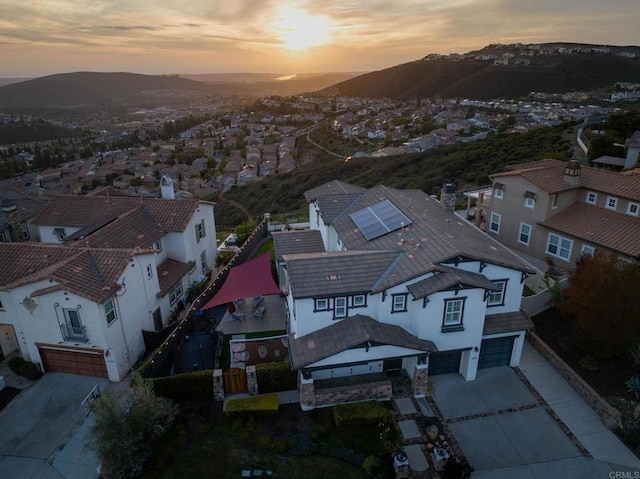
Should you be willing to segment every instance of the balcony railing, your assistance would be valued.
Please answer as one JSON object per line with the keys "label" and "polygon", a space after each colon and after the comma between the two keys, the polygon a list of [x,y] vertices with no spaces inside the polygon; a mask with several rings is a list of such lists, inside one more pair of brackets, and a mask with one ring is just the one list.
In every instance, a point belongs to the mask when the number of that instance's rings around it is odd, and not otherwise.
{"label": "balcony railing", "polygon": [[66,341],[87,342],[88,340],[84,326],[73,326],[66,324],[61,324],[60,327],[63,338]]}

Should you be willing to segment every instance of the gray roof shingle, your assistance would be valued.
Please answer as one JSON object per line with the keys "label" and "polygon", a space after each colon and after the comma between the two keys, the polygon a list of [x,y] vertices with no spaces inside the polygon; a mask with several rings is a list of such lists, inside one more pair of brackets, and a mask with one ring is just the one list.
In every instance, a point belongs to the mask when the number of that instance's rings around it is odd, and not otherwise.
{"label": "gray roof shingle", "polygon": [[325,250],[320,231],[316,230],[294,230],[290,231],[274,232],[272,234],[275,250],[277,260],[281,262],[284,255],[309,253],[317,253],[324,252]]}
{"label": "gray roof shingle", "polygon": [[367,342],[377,343],[409,348],[427,352],[436,352],[437,348],[432,341],[418,339],[399,326],[379,322],[367,316],[356,315],[337,322],[331,325],[296,339],[293,335],[289,335],[289,347],[293,369],[304,367],[343,351]]}
{"label": "gray roof shingle", "polygon": [[435,272],[434,276],[419,281],[408,286],[410,293],[417,299],[423,298],[435,292],[444,290],[456,285],[476,287],[494,291],[500,289],[489,280],[485,276],[481,274],[459,269],[443,267],[440,270]]}
{"label": "gray roof shingle", "polygon": [[487,315],[485,318],[483,333],[485,335],[519,331],[530,330],[534,328],[534,326],[532,322],[523,311],[517,311],[515,312],[502,313],[493,315]]}

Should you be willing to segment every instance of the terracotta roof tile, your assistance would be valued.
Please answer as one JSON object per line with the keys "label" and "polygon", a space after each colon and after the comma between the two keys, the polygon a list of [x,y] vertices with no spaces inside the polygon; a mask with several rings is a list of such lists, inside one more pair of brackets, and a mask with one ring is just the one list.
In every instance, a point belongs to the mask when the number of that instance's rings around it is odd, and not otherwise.
{"label": "terracotta roof tile", "polygon": [[100,223],[106,219],[122,215],[131,210],[142,207],[155,219],[160,228],[166,231],[184,231],[193,213],[197,209],[199,201],[190,199],[168,199],[133,197],[63,195],[54,197],[40,213],[34,218],[33,223],[37,225],[85,227]]}
{"label": "terracotta roof tile", "polygon": [[173,259],[169,258],[157,268],[160,290],[157,294],[158,297],[162,297],[166,295],[173,286],[186,274],[195,266],[195,262],[191,261],[187,263],[183,263]]}
{"label": "terracotta roof tile", "polygon": [[583,240],[588,243],[615,251],[621,254],[635,258],[640,258],[640,218],[577,202],[540,224],[550,229]]}

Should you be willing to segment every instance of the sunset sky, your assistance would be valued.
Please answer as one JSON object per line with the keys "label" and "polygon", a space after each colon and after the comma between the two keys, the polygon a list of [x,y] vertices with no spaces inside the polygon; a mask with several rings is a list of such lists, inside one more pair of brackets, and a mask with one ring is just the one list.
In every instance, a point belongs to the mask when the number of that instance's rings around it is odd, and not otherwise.
{"label": "sunset sky", "polygon": [[124,71],[150,74],[255,72],[292,73],[341,71],[358,72],[377,70],[418,59],[429,53],[462,53],[482,48],[490,43],[521,43],[568,42],[619,45],[640,45],[640,12],[638,0],[323,0],[304,1],[252,0],[67,0],[0,0],[0,77],[32,77],[72,71]]}

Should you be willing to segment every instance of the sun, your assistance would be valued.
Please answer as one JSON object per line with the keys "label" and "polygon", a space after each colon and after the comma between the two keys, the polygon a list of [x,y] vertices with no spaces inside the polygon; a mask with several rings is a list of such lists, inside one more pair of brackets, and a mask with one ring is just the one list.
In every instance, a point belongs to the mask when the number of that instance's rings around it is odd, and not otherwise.
{"label": "sun", "polygon": [[316,15],[311,15],[304,11],[295,9],[283,9],[279,13],[273,25],[275,34],[281,42],[281,46],[287,50],[298,51],[311,47],[320,46],[328,42],[330,35],[330,25],[327,17]]}

